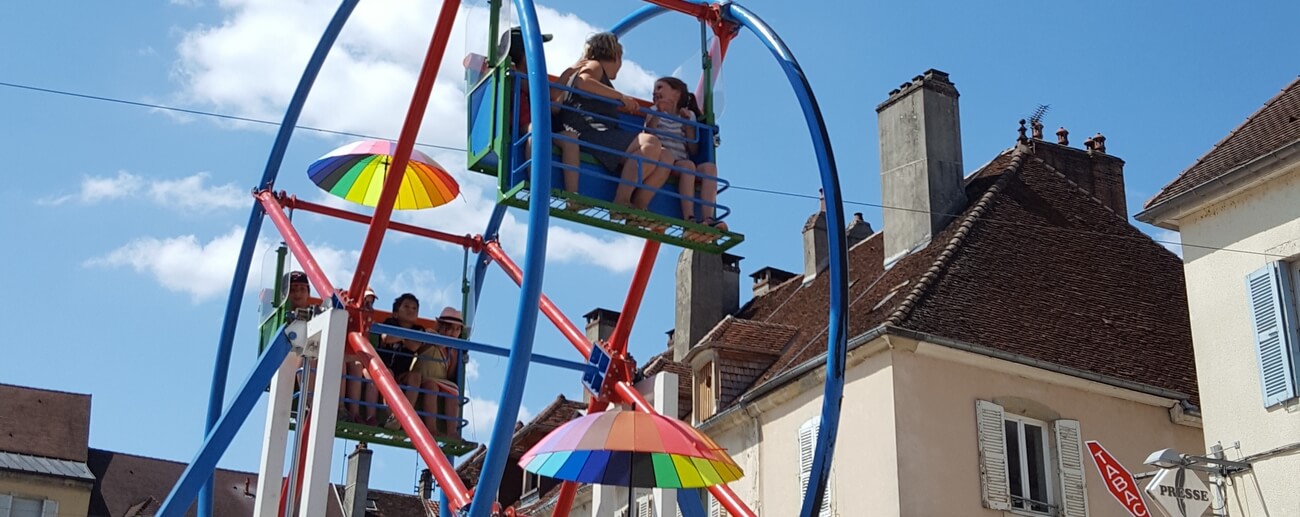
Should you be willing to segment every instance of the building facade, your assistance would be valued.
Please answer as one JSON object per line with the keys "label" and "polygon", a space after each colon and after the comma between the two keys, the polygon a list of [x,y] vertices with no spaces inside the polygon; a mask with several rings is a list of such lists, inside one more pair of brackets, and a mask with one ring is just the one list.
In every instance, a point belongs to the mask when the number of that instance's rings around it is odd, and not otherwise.
{"label": "building facade", "polygon": [[1227,477],[1224,488],[1227,515],[1300,515],[1300,380],[1300,344],[1296,304],[1300,294],[1300,80],[1291,83],[1149,201],[1138,219],[1179,233],[1184,246],[1183,255],[1204,418],[1205,449],[1221,451],[1223,459],[1249,461],[1251,469]]}

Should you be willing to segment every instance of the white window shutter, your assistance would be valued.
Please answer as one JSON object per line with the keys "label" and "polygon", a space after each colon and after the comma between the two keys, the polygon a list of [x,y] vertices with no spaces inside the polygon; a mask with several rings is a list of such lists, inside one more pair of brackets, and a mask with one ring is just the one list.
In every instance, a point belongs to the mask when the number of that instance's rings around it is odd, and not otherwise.
{"label": "white window shutter", "polygon": [[12,495],[4,494],[0,494],[0,517],[10,517],[12,506]]}
{"label": "white window shutter", "polygon": [[1297,358],[1295,327],[1296,317],[1290,299],[1287,269],[1279,262],[1273,262],[1247,276],[1247,283],[1251,314],[1265,408],[1272,407],[1297,396],[1297,385],[1294,362]]}
{"label": "white window shutter", "polygon": [[981,471],[980,473],[983,503],[988,508],[995,510],[1007,510],[1011,509],[1005,435],[1005,421],[1003,407],[990,401],[977,400],[977,425],[978,445]]}
{"label": "white window shutter", "polygon": [[[806,492],[810,477],[820,423],[819,417],[814,417],[802,425],[798,431],[797,442],[799,457],[799,496],[801,499]],[[827,487],[819,513],[819,517],[831,517],[832,485],[828,483]]]}
{"label": "white window shutter", "polygon": [[1059,501],[1060,517],[1088,517],[1088,510],[1084,461],[1085,457],[1082,446],[1079,422],[1075,420],[1057,420],[1053,423],[1057,448],[1057,461],[1060,477],[1061,495]]}
{"label": "white window shutter", "polygon": [[709,509],[708,513],[709,517],[725,517],[725,511],[720,503],[717,498],[710,496],[708,500],[709,500]]}
{"label": "white window shutter", "polygon": [[654,513],[653,496],[642,496],[637,501],[637,517],[654,517]]}
{"label": "white window shutter", "polygon": [[44,500],[42,507],[42,517],[58,517],[58,502],[54,500]]}

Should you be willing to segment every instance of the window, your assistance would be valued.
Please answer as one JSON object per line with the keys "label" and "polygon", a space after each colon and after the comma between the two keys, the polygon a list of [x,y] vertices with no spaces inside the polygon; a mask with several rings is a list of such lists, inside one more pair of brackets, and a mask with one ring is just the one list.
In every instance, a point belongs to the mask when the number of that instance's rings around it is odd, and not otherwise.
{"label": "window", "polygon": [[1085,517],[1087,513],[1086,489],[1081,435],[1077,421],[1060,419],[1051,423],[1005,412],[999,404],[982,400],[977,402],[977,425],[981,483],[984,506],[997,510],[1007,510],[1030,515],[1051,515],[1065,517]]}
{"label": "window", "polygon": [[0,517],[58,517],[58,501],[35,498],[18,497],[11,495],[0,495]]}
{"label": "window", "polygon": [[1007,455],[1008,483],[1012,508],[1029,510],[1040,513],[1050,513],[1053,506],[1048,502],[1053,500],[1048,479],[1048,452],[1046,430],[1046,425],[1041,422],[1026,418],[1009,417],[1004,420],[1005,434],[1005,444]]}
{"label": "window", "polygon": [[697,382],[696,399],[694,409],[696,423],[702,422],[714,415],[716,398],[714,387],[713,362],[711,361],[706,363],[697,371],[696,376]]}
{"label": "window", "polygon": [[541,483],[541,477],[535,473],[524,471],[523,475],[521,495],[521,500],[528,498],[536,497]]}
{"label": "window", "polygon": [[1297,362],[1300,358],[1300,339],[1297,339],[1296,281],[1300,280],[1300,262],[1277,262],[1270,263],[1246,276],[1246,281],[1251,320],[1260,375],[1264,407],[1270,408],[1300,396],[1297,390]]}
{"label": "window", "polygon": [[[821,417],[813,417],[804,423],[798,430],[797,443],[800,469],[799,480],[799,497],[801,501],[807,490],[811,474],[813,460]],[[831,504],[833,493],[831,489],[831,484],[828,479],[826,490],[818,516],[823,517],[828,517],[832,516]]]}

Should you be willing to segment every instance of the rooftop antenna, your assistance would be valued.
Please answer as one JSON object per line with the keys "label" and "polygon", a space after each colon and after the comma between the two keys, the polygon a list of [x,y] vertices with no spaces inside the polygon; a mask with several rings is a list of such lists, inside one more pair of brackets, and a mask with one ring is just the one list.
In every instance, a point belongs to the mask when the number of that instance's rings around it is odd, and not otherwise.
{"label": "rooftop antenna", "polygon": [[1043,117],[1050,109],[1050,105],[1044,104],[1039,104],[1028,118],[1032,132],[1032,138],[1040,140],[1043,139],[1043,130],[1044,126],[1042,122]]}

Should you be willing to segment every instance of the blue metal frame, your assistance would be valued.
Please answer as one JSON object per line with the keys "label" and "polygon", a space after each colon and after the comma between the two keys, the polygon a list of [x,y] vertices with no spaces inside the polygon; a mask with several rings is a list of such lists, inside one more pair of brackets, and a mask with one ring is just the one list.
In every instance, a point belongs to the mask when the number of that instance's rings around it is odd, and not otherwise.
{"label": "blue metal frame", "polygon": [[[205,424],[205,435],[210,434],[218,422],[224,402],[230,359],[239,312],[264,214],[261,204],[254,201],[232,280],[216,356]],[[325,60],[335,41],[359,0],[343,0],[320,39],[305,69],[279,129],[258,188],[273,188],[288,144],[311,89]],[[199,494],[197,517],[212,517],[213,484],[209,470]]]}
{"label": "blue metal frame", "polygon": [[[518,312],[511,353],[506,366],[505,381],[499,401],[499,407],[487,447],[482,470],[469,511],[469,517],[488,517],[500,486],[501,477],[509,456],[509,447],[527,379],[538,317],[548,232],[550,196],[530,196],[529,205],[529,223]],[[520,22],[529,74],[529,92],[532,99],[549,99],[549,81],[536,9],[531,0],[513,0]],[[532,189],[545,193],[551,191],[551,133],[540,130],[534,135]],[[531,103],[531,117],[537,127],[551,127],[551,114],[547,102]]]}
{"label": "blue metal frame", "polygon": [[667,12],[666,8],[656,5],[646,5],[632,12],[621,20],[610,29],[610,32],[621,38],[628,32],[649,20]]}
{"label": "blue metal frame", "polygon": [[790,50],[768,25],[743,6],[732,3],[724,5],[724,16],[751,31],[766,45],[781,65],[797,96],[809,128],[817,158],[826,204],[828,227],[834,229],[829,240],[829,259],[830,287],[827,366],[820,425],[811,472],[800,513],[804,517],[816,515],[823,499],[834,451],[840,417],[844,383],[847,334],[847,307],[845,294],[847,290],[847,246],[844,233],[845,223],[838,174],[829,137],[819,107],[806,77]]}
{"label": "blue metal frame", "polygon": [[[472,352],[480,352],[492,355],[508,357],[512,355],[511,349],[459,339],[428,332],[424,332],[385,324],[373,324],[370,330],[375,333],[385,334],[421,342],[454,348]],[[542,354],[533,353],[530,360],[536,363],[559,367],[584,373],[595,370],[591,365],[581,362],[564,359]]]}
{"label": "blue metal frame", "polygon": [[219,460],[255,406],[267,386],[287,357],[291,349],[290,338],[282,327],[277,337],[268,347],[242,386],[232,403],[219,418],[215,426],[207,433],[204,443],[184,471],[159,510],[158,517],[181,517],[185,515],[198,494],[208,485]]}

